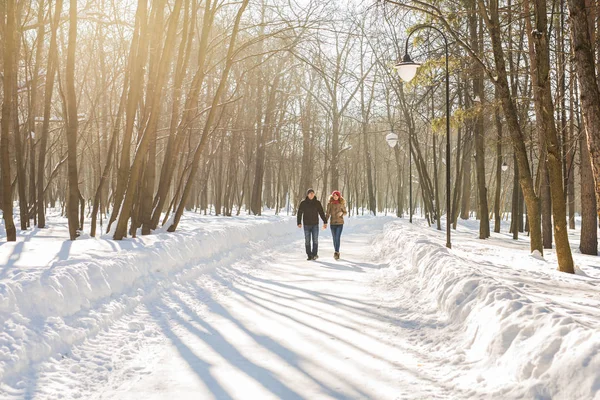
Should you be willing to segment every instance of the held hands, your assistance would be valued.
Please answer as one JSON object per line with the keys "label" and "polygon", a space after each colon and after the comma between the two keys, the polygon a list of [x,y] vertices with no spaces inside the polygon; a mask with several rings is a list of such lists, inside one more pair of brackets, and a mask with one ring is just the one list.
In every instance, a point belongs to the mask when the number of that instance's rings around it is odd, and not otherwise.
{"label": "held hands", "polygon": [[297,224],[298,228],[302,228],[302,224],[298,224],[298,226]]}
{"label": "held hands", "polygon": [[323,226],[323,230],[326,230],[327,228],[327,224],[324,224]]}

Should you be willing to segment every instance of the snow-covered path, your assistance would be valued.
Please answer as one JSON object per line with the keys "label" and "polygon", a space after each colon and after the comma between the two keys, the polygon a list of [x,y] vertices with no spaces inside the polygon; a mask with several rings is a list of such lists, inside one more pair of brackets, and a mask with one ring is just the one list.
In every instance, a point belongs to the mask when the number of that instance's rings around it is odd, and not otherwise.
{"label": "snow-covered path", "polygon": [[174,286],[149,299],[107,331],[77,348],[62,360],[43,367],[44,371],[30,387],[29,397],[37,399],[58,398],[62,395],[101,399],[329,399],[456,398],[457,392],[453,394],[441,387],[425,363],[428,355],[419,353],[400,334],[418,336],[420,324],[412,320],[403,320],[397,309],[392,309],[383,304],[372,284],[380,266],[372,262],[370,241],[375,233],[348,234],[343,237],[343,260],[335,261],[330,256],[330,235],[321,235],[321,259],[310,263],[302,257],[302,242],[295,237],[275,249],[269,249],[264,243],[255,247],[252,256],[218,268],[184,284]]}
{"label": "snow-covered path", "polygon": [[422,387],[426,377],[413,376],[418,360],[406,354],[390,335],[390,327],[393,322],[373,297],[367,281],[369,273],[379,267],[365,260],[369,248],[367,235],[353,235],[345,238],[345,258],[352,261],[335,262],[323,253],[318,262],[306,262],[297,250],[303,244],[299,242],[220,270],[183,288],[172,291],[151,305],[151,314],[169,341],[156,353],[155,361],[158,368],[151,368],[152,372],[132,384],[128,383],[105,394],[100,398],[137,399],[141,395],[148,399],[171,398],[267,399],[274,398],[296,399],[335,398],[396,398],[410,389],[408,382]]}

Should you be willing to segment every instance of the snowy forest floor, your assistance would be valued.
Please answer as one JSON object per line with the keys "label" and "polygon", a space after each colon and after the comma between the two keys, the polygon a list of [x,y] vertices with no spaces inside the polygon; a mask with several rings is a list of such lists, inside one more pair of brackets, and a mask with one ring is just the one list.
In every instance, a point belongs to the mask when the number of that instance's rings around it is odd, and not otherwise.
{"label": "snowy forest floor", "polygon": [[[428,227],[418,218],[413,225],[390,217],[350,218],[342,237],[342,260],[333,261],[330,233],[321,231],[318,262],[304,260],[302,231],[287,217],[243,217],[230,219],[186,214],[179,234],[162,233],[117,243],[105,238],[64,242],[61,224],[50,230],[32,231],[15,243],[0,245],[0,398],[5,399],[406,399],[600,399],[600,263],[598,257],[575,254],[579,275],[557,273],[553,251],[547,251],[543,260],[530,255],[526,236],[515,243],[504,232],[484,241],[477,240],[477,221],[462,222],[453,238],[453,250],[446,250],[444,233]],[[576,232],[571,240],[577,248]]]}

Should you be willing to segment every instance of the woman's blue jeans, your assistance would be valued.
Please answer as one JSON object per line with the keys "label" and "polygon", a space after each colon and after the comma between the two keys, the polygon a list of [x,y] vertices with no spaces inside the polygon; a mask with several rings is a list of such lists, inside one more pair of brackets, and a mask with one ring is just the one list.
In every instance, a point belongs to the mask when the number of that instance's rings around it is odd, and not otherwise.
{"label": "woman's blue jeans", "polygon": [[335,251],[339,253],[340,249],[341,236],[343,228],[343,224],[339,224],[341,225],[330,225],[332,234],[334,247]]}

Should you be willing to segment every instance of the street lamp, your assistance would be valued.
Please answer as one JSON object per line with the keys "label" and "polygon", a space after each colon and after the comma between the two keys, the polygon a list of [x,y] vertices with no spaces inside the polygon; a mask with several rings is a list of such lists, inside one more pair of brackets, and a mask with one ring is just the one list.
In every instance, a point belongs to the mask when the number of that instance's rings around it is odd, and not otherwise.
{"label": "street lamp", "polygon": [[413,61],[407,52],[404,56],[402,61],[396,64],[395,68],[397,69],[400,76],[402,80],[406,82],[410,82],[416,75],[417,71],[421,64]]}
{"label": "street lamp", "polygon": [[408,48],[410,37],[416,32],[426,28],[435,30],[441,35],[444,40],[445,48],[445,70],[446,92],[446,182],[447,229],[446,230],[447,248],[451,248],[451,232],[450,228],[451,222],[451,206],[450,185],[451,177],[450,172],[451,158],[450,135],[450,109],[449,86],[449,77],[448,42],[444,32],[432,25],[424,24],[416,26],[412,29],[407,38],[405,44],[405,52],[402,61],[395,65],[402,80],[409,82],[413,79],[420,65],[412,60],[408,52]]}
{"label": "street lamp", "polygon": [[388,144],[391,148],[393,148],[397,145],[398,141],[398,136],[396,133],[392,132],[387,135],[386,136],[386,140]]}

